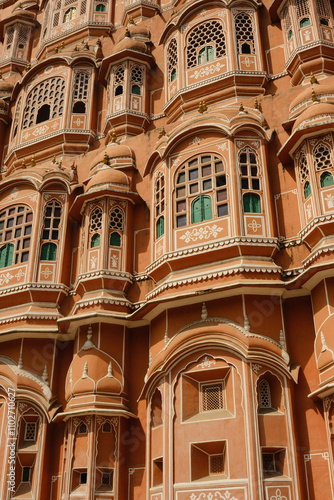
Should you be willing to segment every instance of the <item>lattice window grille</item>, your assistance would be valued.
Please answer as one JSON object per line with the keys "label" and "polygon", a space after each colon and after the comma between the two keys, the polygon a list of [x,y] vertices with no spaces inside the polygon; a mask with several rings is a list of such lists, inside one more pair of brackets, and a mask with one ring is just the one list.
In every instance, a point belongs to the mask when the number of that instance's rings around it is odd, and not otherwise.
{"label": "lattice window grille", "polygon": [[246,12],[242,12],[235,16],[235,27],[237,43],[237,48],[238,54],[242,54],[242,46],[245,42],[249,45],[251,54],[255,54],[255,49],[254,38],[252,17]]}
{"label": "lattice window grille", "polygon": [[111,484],[111,472],[104,472],[103,474],[102,472],[102,476],[101,483],[103,485],[110,486]]}
{"label": "lattice window grille", "polygon": [[240,151],[239,156],[239,163],[241,178],[241,188],[254,191],[260,191],[259,167],[258,160],[256,153],[250,147],[246,147]]}
{"label": "lattice window grille", "polygon": [[21,108],[22,100],[22,96],[21,96],[16,107],[14,118],[13,129],[13,137],[15,137],[17,133],[18,125],[19,121],[19,117]]}
{"label": "lattice window grille", "polygon": [[107,421],[103,424],[102,428],[102,432],[105,433],[110,433],[111,431],[111,425],[109,421]]}
{"label": "lattice window grille", "polygon": [[262,457],[263,463],[263,471],[266,472],[275,472],[275,461],[274,454],[272,453],[263,453]]}
{"label": "lattice window grille", "polygon": [[266,380],[262,380],[259,385],[259,395],[260,399],[259,404],[260,408],[271,408],[271,399],[270,388],[269,384]]}
{"label": "lattice window grille", "polygon": [[216,410],[225,408],[224,407],[223,383],[214,383],[216,384],[204,385],[201,386],[202,396],[202,412]]}
{"label": "lattice window grille", "polygon": [[50,8],[50,4],[49,2],[45,10],[42,27],[41,34],[42,34],[42,38],[44,38],[47,32],[47,28],[49,20]]}
{"label": "lattice window grille", "polygon": [[134,84],[142,84],[143,82],[144,74],[143,69],[142,67],[135,65],[137,66],[132,66],[131,71],[131,83]]}
{"label": "lattice window grille", "polygon": [[74,84],[74,90],[73,97],[74,101],[80,101],[87,102],[88,98],[89,82],[89,77],[90,77],[89,73],[85,72],[81,72],[76,74]]}
{"label": "lattice window grille", "polygon": [[116,229],[122,231],[124,222],[124,217],[123,213],[121,209],[117,207],[114,207],[110,212],[110,219],[109,228],[112,229]]}
{"label": "lattice window grille", "polygon": [[19,27],[18,43],[27,43],[29,37],[30,29],[31,28],[26,25],[20,24]]}
{"label": "lattice window grille", "polygon": [[77,0],[65,0],[64,5],[64,7],[66,7],[73,4],[77,3]]}
{"label": "lattice window grille", "polygon": [[25,433],[24,440],[27,441],[36,441],[36,432],[37,426],[36,422],[26,422],[25,427]]}
{"label": "lattice window grille", "polygon": [[315,149],[313,153],[314,162],[316,170],[319,171],[326,169],[330,169],[332,168],[332,164],[330,151],[328,147],[322,144],[319,144]]}
{"label": "lattice window grille", "polygon": [[23,120],[23,129],[36,125],[38,111],[43,104],[50,104],[50,119],[55,118],[62,115],[64,110],[65,80],[62,78],[53,78],[44,81],[34,87],[34,89],[29,93]]}
{"label": "lattice window grille", "polygon": [[309,8],[308,0],[295,0],[295,3],[297,12],[297,16],[298,18],[306,16],[309,16],[310,13]]}
{"label": "lattice window grille", "polygon": [[290,14],[289,10],[289,6],[287,5],[284,9],[282,14],[282,18],[284,26],[284,29],[287,35],[292,27],[292,23]]}
{"label": "lattice window grille", "polygon": [[86,12],[87,4],[87,0],[83,0],[81,1],[80,10],[80,16],[85,14]]}
{"label": "lattice window grille", "polygon": [[210,475],[223,474],[224,472],[224,455],[214,455],[210,456]]}
{"label": "lattice window grille", "polygon": [[13,47],[12,45],[13,45],[15,29],[13,26],[11,26],[6,29],[6,37],[4,45],[3,56],[3,58],[5,58],[10,54]]}
{"label": "lattice window grille", "polygon": [[177,72],[177,63],[178,59],[177,46],[177,41],[174,37],[169,44],[168,46],[167,53],[167,63],[168,81],[171,82],[172,80],[172,73],[175,69]]}
{"label": "lattice window grille", "polygon": [[0,214],[0,246],[1,246],[7,243],[12,243],[15,245],[14,264],[27,262],[29,257],[29,252],[32,230],[33,212],[29,207],[17,205],[19,206],[10,207]]}
{"label": "lattice window grille", "polygon": [[156,216],[157,216],[161,215],[164,211],[165,205],[165,184],[164,177],[162,173],[160,173],[156,182],[155,196],[156,210]]}
{"label": "lattice window grille", "polygon": [[299,159],[299,172],[300,178],[302,185],[309,177],[309,170],[306,155],[302,153]]}
{"label": "lattice window grille", "polygon": [[101,208],[100,207],[96,207],[91,214],[90,219],[90,232],[100,231],[102,228],[102,220],[103,212]]}
{"label": "lattice window grille", "polygon": [[114,85],[115,87],[119,85],[124,85],[125,77],[125,70],[124,66],[118,66],[118,67],[114,69]]}
{"label": "lattice window grille", "polygon": [[81,422],[79,426],[78,433],[81,434],[86,434],[88,429],[87,430],[87,425],[83,422]]}
{"label": "lattice window grille", "polygon": [[327,0],[316,0],[316,6],[317,12],[319,16],[324,17],[328,19],[330,18],[330,13],[329,6]]}
{"label": "lattice window grille", "polygon": [[45,207],[44,216],[44,220],[42,236],[42,240],[52,240],[54,241],[59,239],[59,232],[61,217],[62,207],[61,203],[55,200],[50,201]]}
{"label": "lattice window grille", "polygon": [[193,29],[189,35],[187,43],[187,65],[188,69],[198,65],[198,48],[200,48],[211,45],[215,47],[215,58],[219,58],[226,55],[226,47],[225,36],[222,24],[218,21],[212,20],[197,26]]}
{"label": "lattice window grille", "polygon": [[57,27],[59,25],[60,13],[61,12],[56,12],[54,15],[53,19],[53,23],[52,27]]}

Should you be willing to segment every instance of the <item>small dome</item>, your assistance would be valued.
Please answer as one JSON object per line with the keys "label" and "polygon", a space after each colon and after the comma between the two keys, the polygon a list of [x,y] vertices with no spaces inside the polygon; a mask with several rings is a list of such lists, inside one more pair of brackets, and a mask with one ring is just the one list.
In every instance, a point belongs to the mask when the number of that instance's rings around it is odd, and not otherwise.
{"label": "small dome", "polygon": [[14,86],[13,84],[4,80],[0,80],[0,95],[5,94],[9,95],[12,93]]}
{"label": "small dome", "polygon": [[146,41],[150,40],[151,35],[149,29],[140,25],[130,24],[128,25],[128,29],[129,31],[131,36],[135,38],[137,37],[140,38],[144,38],[148,40]]}
{"label": "small dome", "polygon": [[129,180],[126,174],[119,170],[109,166],[105,165],[105,166],[97,171],[92,178],[88,181],[87,186],[87,191],[95,187],[104,185],[108,184],[119,185],[125,187],[129,187]]}
{"label": "small dome", "polygon": [[14,14],[16,15],[18,14],[22,17],[29,19],[35,19],[35,15],[33,12],[23,9],[20,7],[13,9],[13,13],[10,17]]}
{"label": "small dome", "polygon": [[120,158],[130,158],[132,161],[134,158],[134,153],[132,149],[128,146],[121,144],[115,142],[108,145],[108,147],[101,153],[96,156],[93,161],[89,170],[93,170],[96,166],[105,164],[105,158],[107,157],[109,165],[113,160]]}
{"label": "small dome", "polygon": [[292,131],[293,132],[297,130],[303,122],[316,120],[317,118],[320,119],[324,116],[332,115],[332,118],[334,118],[334,104],[326,103],[321,103],[315,102],[304,111],[300,115],[297,119],[293,126]]}
{"label": "small dome", "polygon": [[127,37],[125,37],[116,44],[110,53],[113,54],[126,50],[132,50],[138,52],[147,53],[147,48],[146,44],[142,41],[135,38]]}
{"label": "small dome", "polygon": [[322,96],[326,96],[327,100],[329,99],[334,102],[334,85],[315,84],[309,86],[296,97],[291,103],[289,108],[289,112],[293,115],[298,112],[298,108],[304,103],[305,105],[309,102],[313,102],[312,95],[313,91],[319,100]]}

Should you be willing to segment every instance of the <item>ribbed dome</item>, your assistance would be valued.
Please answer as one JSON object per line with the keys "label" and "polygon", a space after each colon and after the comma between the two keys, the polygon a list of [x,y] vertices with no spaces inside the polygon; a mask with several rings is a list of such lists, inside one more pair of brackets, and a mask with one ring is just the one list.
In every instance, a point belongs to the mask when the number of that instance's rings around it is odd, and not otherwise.
{"label": "ribbed dome", "polygon": [[81,349],[74,358],[69,368],[66,379],[66,392],[65,396],[67,400],[72,396],[85,393],[105,393],[117,395],[121,393],[122,390],[121,375],[118,371],[118,367],[114,360],[109,355],[95,347],[92,347],[87,350]]}
{"label": "ribbed dome", "polygon": [[332,101],[334,102],[334,84],[332,85],[315,84],[309,86],[302,92],[292,101],[290,106],[289,111],[293,114],[299,110],[294,109],[303,103],[312,102],[312,93],[314,92],[318,99],[325,95]]}
{"label": "ribbed dome", "polygon": [[293,132],[299,128],[302,123],[313,119],[320,118],[324,115],[331,115],[334,119],[334,104],[326,103],[319,103],[315,102],[302,113],[297,119],[293,126],[292,131]]}
{"label": "ribbed dome", "polygon": [[134,159],[134,153],[132,149],[128,146],[121,144],[115,142],[110,144],[104,151],[96,156],[93,161],[89,170],[93,170],[97,165],[102,164],[100,165],[104,165],[107,157],[108,163],[119,158],[129,158]]}
{"label": "ribbed dome", "polygon": [[121,185],[125,187],[129,187],[129,180],[125,173],[119,170],[109,166],[105,165],[104,167],[97,171],[93,177],[89,181],[87,184],[87,192],[94,187],[108,184]]}
{"label": "ribbed dome", "polygon": [[124,50],[132,50],[138,52],[147,53],[147,48],[146,44],[142,41],[135,38],[127,37],[125,37],[117,43],[114,47],[111,52],[111,54],[114,54],[120,52]]}

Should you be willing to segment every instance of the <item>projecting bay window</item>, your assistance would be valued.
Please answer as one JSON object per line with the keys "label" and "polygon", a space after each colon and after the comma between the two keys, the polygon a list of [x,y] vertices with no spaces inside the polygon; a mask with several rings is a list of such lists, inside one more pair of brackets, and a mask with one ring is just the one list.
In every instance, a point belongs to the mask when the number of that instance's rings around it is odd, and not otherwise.
{"label": "projecting bay window", "polygon": [[227,178],[223,162],[220,157],[213,155],[201,155],[190,160],[179,169],[176,174],[175,187],[175,224],[177,228],[229,215],[228,201]]}

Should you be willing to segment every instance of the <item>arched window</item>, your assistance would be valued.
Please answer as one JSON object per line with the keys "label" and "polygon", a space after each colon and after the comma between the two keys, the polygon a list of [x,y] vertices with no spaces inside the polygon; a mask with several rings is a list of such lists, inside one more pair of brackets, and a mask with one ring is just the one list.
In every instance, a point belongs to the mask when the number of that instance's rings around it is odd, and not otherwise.
{"label": "arched window", "polygon": [[321,188],[332,186],[334,183],[333,174],[327,171],[325,172],[323,172],[320,177],[320,184]]}
{"label": "arched window", "polygon": [[156,237],[157,239],[161,237],[164,233],[164,216],[160,216],[156,223]]}
{"label": "arched window", "polygon": [[90,77],[89,72],[85,71],[80,71],[75,74],[74,82],[73,101],[73,113],[86,113],[86,104],[88,103],[89,91],[89,81]]}
{"label": "arched window", "polygon": [[118,96],[123,94],[123,87],[124,86],[120,85],[116,87],[115,92],[115,96]]}
{"label": "arched window", "polygon": [[[176,227],[181,227],[191,223],[195,223],[215,217],[220,217],[228,215],[228,200],[227,181],[224,164],[219,156],[212,154],[198,156],[186,162],[176,173],[175,184],[175,199]],[[200,197],[203,193],[204,197]]]}
{"label": "arched window", "polygon": [[327,0],[316,0],[316,9],[320,24],[324,26],[329,26],[331,23],[330,5],[329,5]]}
{"label": "arched window", "polygon": [[177,64],[178,60],[177,47],[177,41],[174,37],[170,42],[167,49],[167,66],[168,82],[170,83],[176,79],[177,77]]}
{"label": "arched window", "polygon": [[162,415],[162,399],[161,392],[157,389],[156,389],[152,397],[151,404],[151,419],[152,427],[156,427],[161,425],[163,424]]}
{"label": "arched window", "polygon": [[[64,110],[65,86],[65,79],[58,77],[56,78],[52,78],[43,81],[33,88],[28,95],[23,120],[23,129],[29,128],[46,119],[52,119],[62,115]],[[47,116],[48,114],[48,118],[44,118]]]}
{"label": "arched window", "polygon": [[59,233],[61,217],[62,207],[60,202],[56,200],[52,200],[52,201],[46,204],[44,215],[44,222],[42,234],[42,240],[59,240]]}
{"label": "arched window", "polygon": [[110,245],[113,246],[120,247],[121,245],[121,236],[117,231],[116,233],[115,231],[110,234]]}
{"label": "arched window", "polygon": [[95,207],[91,213],[90,218],[89,231],[91,235],[90,243],[90,247],[92,248],[100,246],[101,233],[102,229],[102,218],[103,214],[102,209],[98,206],[96,207]]}
{"label": "arched window", "polygon": [[144,72],[142,67],[137,65],[131,67],[130,79],[131,93],[137,95],[141,95],[141,88],[143,84],[144,78]]}
{"label": "arched window", "polygon": [[[216,20],[212,20],[196,26],[190,33],[187,40],[187,69],[192,68],[204,62],[206,57],[210,62],[214,58],[220,58],[226,55],[226,45],[223,27],[220,21]],[[208,48],[207,52],[204,48]]]}
{"label": "arched window", "polygon": [[314,162],[315,167],[316,171],[321,171],[327,169],[331,169],[332,167],[332,163],[330,150],[328,146],[322,143],[320,143],[314,150],[313,154]]}
{"label": "arched window", "polygon": [[244,213],[261,213],[261,200],[259,195],[254,193],[248,193],[250,192],[243,194],[243,207]]}
{"label": "arched window", "polygon": [[0,248],[0,268],[2,268],[10,266],[13,264],[14,248],[14,244],[9,243],[7,244],[6,244]]}
{"label": "arched window", "polygon": [[98,12],[106,12],[106,6],[103,4],[97,4],[95,8],[95,11]]}
{"label": "arched window", "polygon": [[54,243],[47,242],[49,243],[44,243],[41,248],[41,260],[44,261],[56,261],[57,251],[57,245]]}
{"label": "arched window", "polygon": [[91,239],[91,242],[90,247],[92,248],[99,247],[100,245],[100,234],[94,234]]}
{"label": "arched window", "polygon": [[76,7],[71,7],[65,11],[63,19],[63,23],[69,22],[70,21],[75,18],[76,18],[77,12],[77,11]]}
{"label": "arched window", "polygon": [[235,18],[235,30],[237,45],[237,54],[255,54],[254,32],[253,28],[252,17],[246,12],[240,12]]}
{"label": "arched window", "polygon": [[86,434],[88,432],[87,425],[83,422],[81,422],[78,429],[78,433],[81,434]]}
{"label": "arched window", "polygon": [[1,262],[3,267],[17,264],[27,262],[29,257],[29,252],[32,230],[33,212],[28,206],[17,205],[6,209],[0,215],[0,245],[5,245],[1,247]]}
{"label": "arched window", "polygon": [[270,386],[267,380],[264,379],[263,378],[259,384],[259,408],[262,409],[266,409],[271,408],[271,399]]}
{"label": "arched window", "polygon": [[303,191],[305,200],[308,196],[310,196],[312,192],[311,186],[309,180],[309,169],[307,160],[306,156],[304,152],[303,151],[297,159],[299,170],[299,176]]}
{"label": "arched window", "polygon": [[139,85],[132,85],[131,89],[131,93],[137,95],[141,95],[141,90]]}

